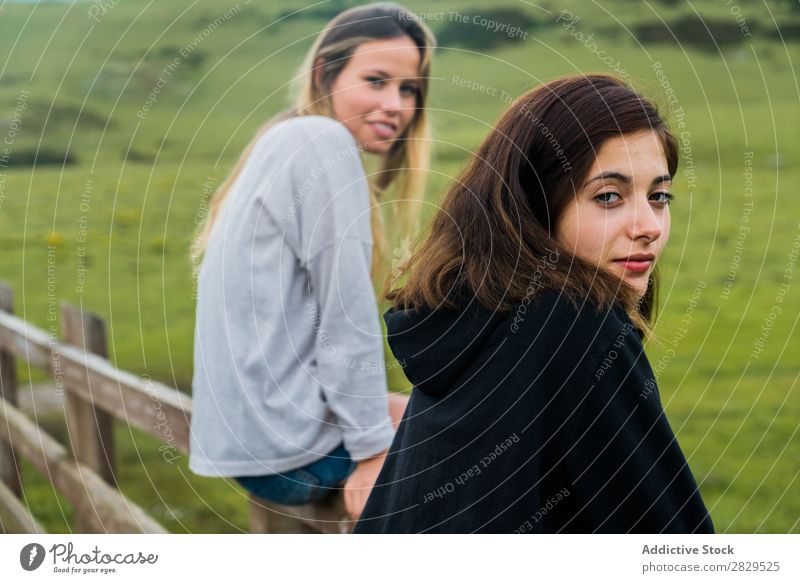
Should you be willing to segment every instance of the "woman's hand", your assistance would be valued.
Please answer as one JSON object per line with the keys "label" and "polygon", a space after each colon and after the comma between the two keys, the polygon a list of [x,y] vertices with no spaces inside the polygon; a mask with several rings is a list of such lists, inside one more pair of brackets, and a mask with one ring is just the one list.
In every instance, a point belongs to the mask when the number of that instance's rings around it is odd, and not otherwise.
{"label": "woman's hand", "polygon": [[365,506],[368,497],[382,467],[388,450],[386,450],[370,458],[358,462],[356,468],[347,480],[344,487],[344,495],[345,507],[349,515],[355,520],[359,518]]}

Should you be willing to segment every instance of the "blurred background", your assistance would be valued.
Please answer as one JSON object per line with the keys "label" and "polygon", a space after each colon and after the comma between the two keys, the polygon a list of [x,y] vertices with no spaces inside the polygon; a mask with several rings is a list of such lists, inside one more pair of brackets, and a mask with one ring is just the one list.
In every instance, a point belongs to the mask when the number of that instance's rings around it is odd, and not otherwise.
{"label": "blurred background", "polygon": [[[436,1],[403,1],[438,37],[430,99],[435,144],[427,192],[426,219],[475,147],[515,96],[562,74],[604,71],[622,76],[659,105],[681,142],[681,162],[674,192],[671,242],[661,262],[662,292],[656,342],[647,347],[667,413],[696,476],[719,532],[800,533],[800,336],[796,330],[800,316],[800,196],[800,84],[795,66],[800,56],[800,3],[793,0]],[[261,123],[288,105],[288,84],[313,40],[328,20],[356,2],[330,0],[318,2],[124,0],[13,2],[0,1],[0,278],[14,287],[16,314],[48,331],[52,303],[65,300],[102,315],[108,324],[110,359],[118,367],[191,392],[194,283],[188,248],[212,194]],[[231,481],[194,477],[184,459],[165,464],[157,440],[116,424],[120,489],[174,532],[238,532],[247,529],[247,496]],[[68,532],[73,511],[35,471],[24,471],[26,502],[49,532]],[[53,403],[27,412],[66,443],[63,411]],[[21,363],[20,382],[51,393],[46,378]],[[393,390],[408,389],[400,369],[388,367]],[[404,253],[395,241],[394,261]]]}

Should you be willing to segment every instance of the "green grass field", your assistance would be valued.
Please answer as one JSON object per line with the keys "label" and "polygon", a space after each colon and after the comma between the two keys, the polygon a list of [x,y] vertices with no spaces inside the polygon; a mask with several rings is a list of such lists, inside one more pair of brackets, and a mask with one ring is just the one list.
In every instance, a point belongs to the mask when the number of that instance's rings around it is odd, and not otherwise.
{"label": "green grass field", "polygon": [[[661,315],[656,330],[660,342],[647,347],[668,414],[698,480],[719,532],[800,532],[800,357],[797,328],[800,302],[800,200],[793,189],[800,184],[800,86],[796,70],[800,13],[793,2],[740,0],[736,12],[725,2],[544,1],[537,5],[509,0],[502,5],[531,15],[525,38],[486,49],[459,42],[441,47],[434,62],[431,107],[436,142],[427,195],[430,210],[512,97],[541,82],[566,73],[624,70],[630,82],[659,103],[682,140],[682,161],[675,190],[671,243],[661,263]],[[257,127],[287,104],[287,84],[326,18],[311,11],[276,21],[298,1],[275,7],[253,1],[121,2],[90,18],[92,2],[27,4],[5,3],[0,12],[0,126],[11,163],[0,157],[0,278],[14,286],[17,314],[48,330],[48,304],[53,298],[81,304],[107,318],[111,359],[118,367],[190,390],[194,307],[188,247],[204,206],[204,184],[219,184]],[[121,489],[175,532],[235,532],[247,529],[247,502],[242,490],[225,480],[198,478],[188,471],[185,457],[175,465],[163,463],[155,441],[120,425],[116,429]],[[72,510],[33,469],[23,467],[27,503],[49,531],[68,532]],[[697,15],[709,22],[722,23],[720,43],[674,29],[679,40],[641,40],[645,25]],[[487,1],[436,2],[442,20],[428,22],[438,33],[452,14],[488,15]],[[63,419],[48,415],[39,422],[64,439]],[[488,38],[485,29],[469,20],[457,32]],[[48,292],[48,253],[55,253],[55,275]],[[414,11],[433,11],[429,2],[407,1]],[[21,379],[44,377],[20,365]],[[467,89],[460,79],[485,85],[484,91]],[[183,51],[187,55],[173,71],[166,67]],[[333,1],[314,10],[332,10],[347,3]],[[403,389],[406,380],[394,374],[391,385]]]}

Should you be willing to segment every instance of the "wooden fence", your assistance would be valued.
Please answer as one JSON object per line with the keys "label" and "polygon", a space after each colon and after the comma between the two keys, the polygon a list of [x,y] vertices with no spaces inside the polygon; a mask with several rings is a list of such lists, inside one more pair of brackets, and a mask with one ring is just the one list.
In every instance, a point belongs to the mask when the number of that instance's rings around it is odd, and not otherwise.
{"label": "wooden fence", "polygon": [[[116,368],[107,359],[107,343],[104,320],[97,315],[63,303],[60,308],[62,341],[13,315],[13,295],[10,287],[0,284],[0,469],[0,523],[6,532],[40,533],[45,531],[22,501],[23,483],[18,459],[25,458],[75,507],[73,532],[166,533],[165,528],[117,489],[112,423],[121,422],[163,440],[169,434],[170,446],[188,454],[192,399],[176,389]],[[322,503],[303,506],[279,506],[252,496],[250,503],[250,532],[314,533],[347,533],[353,526],[346,516],[341,496],[334,496]],[[46,372],[64,392],[65,415],[70,444],[62,445],[17,408],[16,359],[25,360],[32,366]]]}

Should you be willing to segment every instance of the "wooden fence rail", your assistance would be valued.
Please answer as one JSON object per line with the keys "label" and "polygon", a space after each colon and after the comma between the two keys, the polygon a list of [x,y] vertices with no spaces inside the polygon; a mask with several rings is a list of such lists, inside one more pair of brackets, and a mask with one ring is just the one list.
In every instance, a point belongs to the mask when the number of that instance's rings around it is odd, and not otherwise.
{"label": "wooden fence rail", "polygon": [[[22,457],[32,463],[76,508],[74,530],[78,532],[128,532],[161,533],[167,530],[117,489],[112,423],[122,422],[153,436],[184,453],[189,452],[189,431],[192,407],[191,398],[176,389],[116,368],[107,359],[107,341],[104,321],[97,315],[66,304],[60,306],[62,342],[44,331],[13,315],[13,292],[7,285],[0,284],[0,409],[3,415],[0,430],[0,515],[4,529],[27,533],[44,532],[21,500],[23,486],[18,459]],[[252,532],[314,533],[347,533],[353,526],[346,516],[341,496],[334,496],[323,502],[312,505],[285,507],[252,497],[250,504],[250,527]],[[21,359],[51,376],[65,395],[65,415],[70,443],[67,449],[17,408],[16,359]]]}

